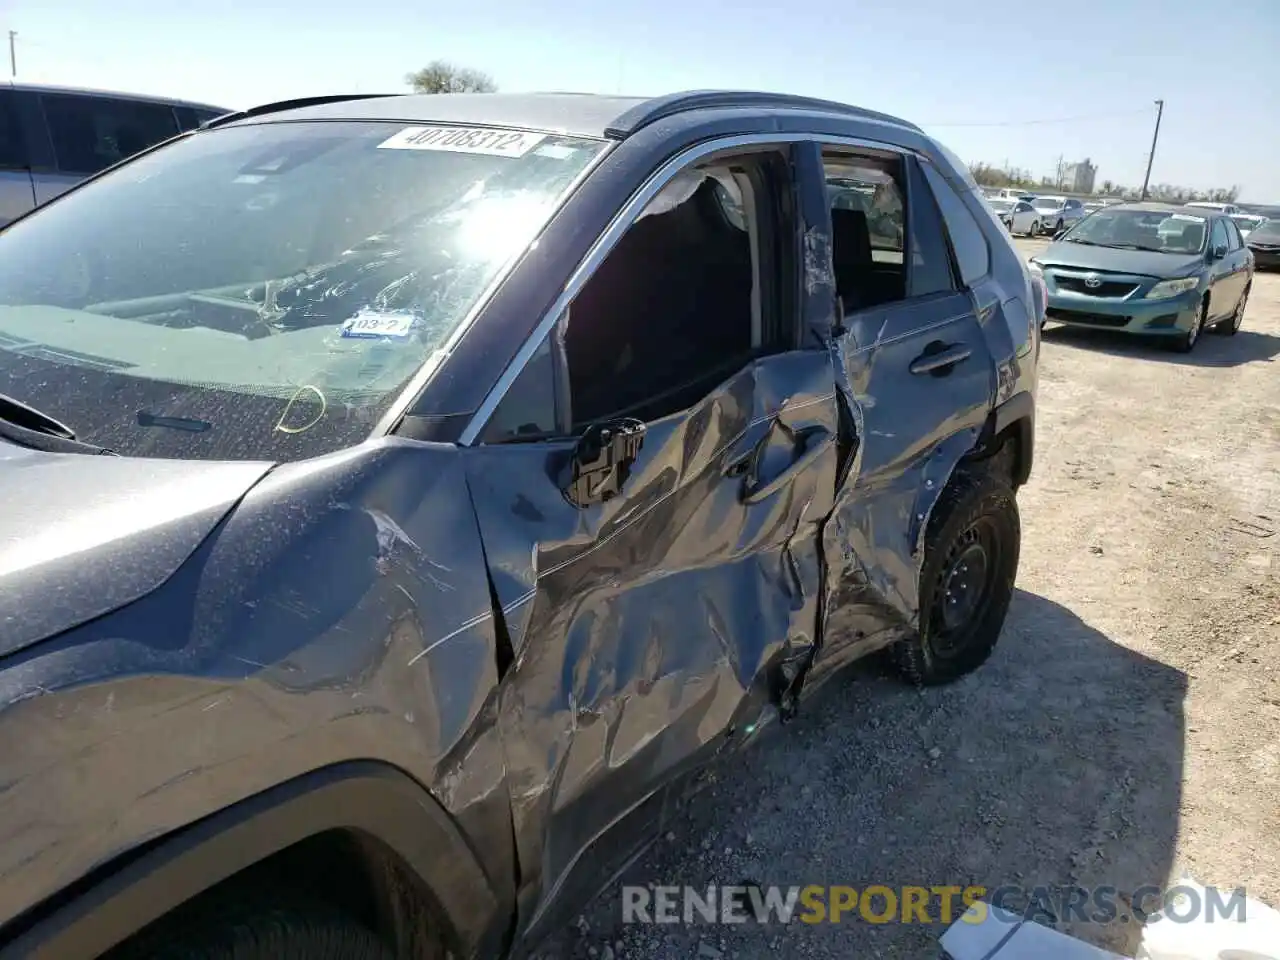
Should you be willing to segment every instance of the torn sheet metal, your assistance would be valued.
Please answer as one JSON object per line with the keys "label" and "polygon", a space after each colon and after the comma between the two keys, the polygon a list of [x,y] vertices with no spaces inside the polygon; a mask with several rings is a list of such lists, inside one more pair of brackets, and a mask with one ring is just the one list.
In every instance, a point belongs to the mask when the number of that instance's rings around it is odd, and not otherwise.
{"label": "torn sheet metal", "polygon": [[[279,467],[253,487],[172,576],[144,598],[12,657],[0,677],[0,702],[7,730],[0,762],[6,780],[0,803],[8,839],[0,848],[0,920],[8,919],[125,851],[302,774],[354,758],[375,757],[404,771],[430,790],[469,835],[488,874],[489,897],[472,896],[455,919],[465,930],[511,908],[515,868],[501,744],[496,729],[496,632],[481,546],[458,450],[452,447],[387,439],[307,462]],[[105,458],[81,456],[58,460],[67,482],[92,492]],[[111,575],[130,581],[128,539],[112,543],[116,564],[95,567],[101,592],[85,601],[112,597]],[[167,463],[120,459],[116,469],[133,467],[144,477]],[[155,539],[147,534],[133,544],[149,550]],[[204,510],[203,498],[192,499],[191,510]],[[148,500],[130,501],[146,512]]]}
{"label": "torn sheet metal", "polygon": [[[748,367],[686,413],[651,422],[621,496],[580,510],[567,502],[560,485],[573,444],[500,445],[467,449],[468,478],[484,539],[489,569],[515,659],[502,685],[500,721],[508,759],[525,920],[537,924],[546,913],[570,867],[584,854],[616,866],[652,833],[665,782],[694,759],[718,748],[731,728],[754,722],[769,703],[786,700],[787,677],[797,677],[813,652],[820,588],[819,524],[831,507],[836,471],[836,411],[829,360],[820,350],[769,357]],[[613,826],[606,851],[593,845],[604,830]],[[759,484],[768,495],[744,503]]]}

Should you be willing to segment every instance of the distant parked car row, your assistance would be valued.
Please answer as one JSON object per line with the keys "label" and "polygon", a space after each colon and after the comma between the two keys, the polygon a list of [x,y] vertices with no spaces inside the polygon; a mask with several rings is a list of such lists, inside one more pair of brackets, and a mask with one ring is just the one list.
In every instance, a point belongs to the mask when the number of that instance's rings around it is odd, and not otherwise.
{"label": "distant parked car row", "polygon": [[[1034,196],[1025,194],[1017,196],[1000,196],[988,197],[988,202],[1000,220],[1012,233],[1037,236],[1043,233],[1053,234],[1080,221],[1088,212],[1081,200],[1060,196]],[[1009,194],[1013,191],[1003,190],[1000,194]]]}
{"label": "distant parked car row", "polygon": [[232,112],[224,108],[177,100],[77,89],[11,84],[0,87],[0,228],[103,169],[215,117]]}
{"label": "distant parked car row", "polygon": [[[1092,214],[1126,202],[1116,198],[1102,198],[1084,201],[1059,195],[1037,195],[1018,188],[1002,188],[986,191],[986,199],[998,218],[1011,233],[1034,237],[1045,234],[1054,235],[1061,233]],[[1268,217],[1248,213],[1235,204],[1209,201],[1196,201],[1182,204],[1183,208],[1212,211],[1229,216],[1243,240],[1268,221]]]}

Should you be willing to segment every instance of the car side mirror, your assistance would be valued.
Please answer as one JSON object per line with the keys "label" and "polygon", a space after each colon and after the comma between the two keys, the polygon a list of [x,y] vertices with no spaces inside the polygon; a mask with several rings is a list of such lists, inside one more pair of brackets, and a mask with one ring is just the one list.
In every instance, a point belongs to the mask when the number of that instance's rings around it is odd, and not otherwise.
{"label": "car side mirror", "polygon": [[1209,259],[1212,261],[1217,261],[1222,259],[1226,256],[1227,248],[1223,245],[1218,245],[1211,248],[1209,254]]}
{"label": "car side mirror", "polygon": [[575,506],[582,508],[611,500],[620,493],[642,446],[646,427],[642,421],[629,418],[593,424],[585,430],[575,447],[568,466],[568,477],[562,487],[566,499]]}

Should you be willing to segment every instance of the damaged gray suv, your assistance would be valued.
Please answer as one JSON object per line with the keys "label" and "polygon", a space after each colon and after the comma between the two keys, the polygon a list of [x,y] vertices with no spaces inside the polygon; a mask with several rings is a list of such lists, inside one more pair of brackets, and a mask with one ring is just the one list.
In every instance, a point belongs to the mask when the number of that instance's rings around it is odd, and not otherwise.
{"label": "damaged gray suv", "polygon": [[574,95],[329,97],[271,105],[220,118],[104,172],[0,232],[0,789],[6,836],[0,850],[1,956],[319,958],[522,955],[653,837],[703,765],[751,741],[850,661],[882,650],[914,684],[944,683],[977,668],[993,650],[1012,596],[1021,539],[1015,492],[1030,474],[1042,293],[959,161],[909,122],[840,104],[764,93],[698,92],[645,100]]}

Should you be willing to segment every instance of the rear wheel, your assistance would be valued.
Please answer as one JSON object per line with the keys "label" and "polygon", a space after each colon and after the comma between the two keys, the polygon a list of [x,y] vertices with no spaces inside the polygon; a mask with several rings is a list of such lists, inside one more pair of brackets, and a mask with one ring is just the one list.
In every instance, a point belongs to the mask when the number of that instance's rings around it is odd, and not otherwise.
{"label": "rear wheel", "polygon": [[290,901],[271,904],[261,890],[256,897],[247,890],[230,890],[203,903],[194,903],[108,954],[108,960],[393,960],[394,952],[374,932],[339,910],[326,904]]}
{"label": "rear wheel", "polygon": [[920,629],[915,637],[894,643],[888,654],[904,677],[917,685],[936,685],[951,682],[978,668],[991,654],[1001,632],[1012,597],[1020,552],[1020,520],[1013,489],[1007,478],[996,471],[979,469],[957,473],[935,508],[929,524],[920,587]]}
{"label": "rear wheel", "polygon": [[1213,328],[1214,332],[1222,335],[1233,336],[1241,329],[1247,302],[1251,287],[1247,285],[1243,292],[1235,310],[1230,318],[1219,323]]}
{"label": "rear wheel", "polygon": [[1179,336],[1174,341],[1175,349],[1183,353],[1189,353],[1193,351],[1207,322],[1209,307],[1209,299],[1207,295],[1202,302],[1201,309],[1192,328]]}

